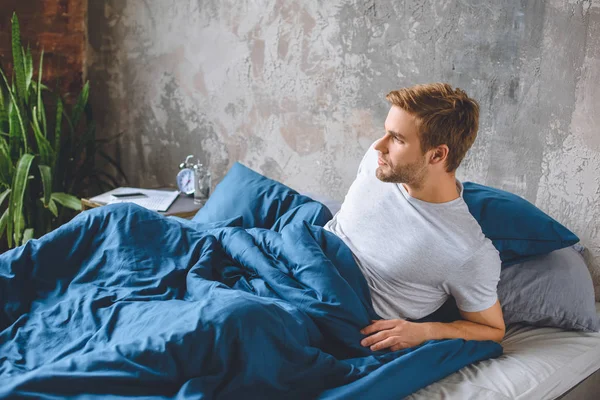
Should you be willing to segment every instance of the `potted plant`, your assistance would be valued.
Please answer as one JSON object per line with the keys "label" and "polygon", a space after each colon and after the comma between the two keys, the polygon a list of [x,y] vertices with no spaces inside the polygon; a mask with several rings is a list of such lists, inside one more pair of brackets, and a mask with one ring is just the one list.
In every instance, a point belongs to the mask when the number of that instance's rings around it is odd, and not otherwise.
{"label": "potted plant", "polygon": [[31,49],[22,47],[17,16],[12,14],[12,46],[13,72],[9,80],[0,65],[0,251],[23,244],[29,239],[39,237],[71,219],[81,208],[79,195],[86,194],[85,189],[94,186],[103,190],[117,186],[117,178],[97,168],[95,158],[100,157],[112,165],[118,173],[126,180],[122,171],[113,159],[102,150],[101,146],[111,139],[97,140],[90,107],[88,103],[89,83],[86,82],[73,107],[66,107],[61,98],[42,83],[43,61],[43,50],[40,56],[37,76],[35,80]]}

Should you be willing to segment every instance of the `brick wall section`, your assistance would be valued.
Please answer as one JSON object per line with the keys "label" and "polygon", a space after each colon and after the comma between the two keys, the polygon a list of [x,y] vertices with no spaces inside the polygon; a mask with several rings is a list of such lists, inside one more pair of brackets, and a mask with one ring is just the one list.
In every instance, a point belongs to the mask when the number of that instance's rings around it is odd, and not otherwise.
{"label": "brick wall section", "polygon": [[40,52],[44,48],[43,82],[53,90],[58,86],[60,92],[68,102],[73,102],[79,92],[86,77],[87,13],[87,0],[45,0],[41,1],[1,0],[2,4],[0,8],[0,64],[5,72],[12,73],[11,24],[12,12],[16,11],[20,23],[22,43],[26,49],[28,42],[31,48],[34,62],[34,79],[37,79]]}

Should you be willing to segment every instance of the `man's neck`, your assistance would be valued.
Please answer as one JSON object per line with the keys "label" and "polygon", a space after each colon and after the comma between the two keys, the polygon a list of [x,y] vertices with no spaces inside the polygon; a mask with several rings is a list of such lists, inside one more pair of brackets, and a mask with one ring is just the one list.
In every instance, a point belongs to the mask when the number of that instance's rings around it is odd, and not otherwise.
{"label": "man's neck", "polygon": [[455,174],[444,174],[444,176],[437,178],[432,178],[425,181],[420,187],[416,188],[412,187],[407,184],[402,184],[403,186],[411,197],[427,202],[434,203],[445,203],[457,199],[460,195],[457,188]]}

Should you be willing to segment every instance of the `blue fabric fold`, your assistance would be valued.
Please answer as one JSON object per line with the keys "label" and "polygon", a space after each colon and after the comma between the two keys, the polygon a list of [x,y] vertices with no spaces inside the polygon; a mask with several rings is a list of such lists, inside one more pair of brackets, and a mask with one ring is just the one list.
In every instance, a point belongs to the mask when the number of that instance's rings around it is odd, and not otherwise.
{"label": "blue fabric fold", "polygon": [[0,398],[177,398],[181,399],[366,398],[396,399],[409,394],[473,362],[501,355],[503,349],[497,343],[456,340],[431,341],[417,347],[395,352],[373,352],[361,346],[359,330],[378,317],[372,309],[367,286],[348,248],[334,235],[306,221],[306,215],[291,217],[276,230],[243,227],[239,217],[206,223],[164,217],[132,204],[115,204],[87,211],[53,232],[0,255]]}

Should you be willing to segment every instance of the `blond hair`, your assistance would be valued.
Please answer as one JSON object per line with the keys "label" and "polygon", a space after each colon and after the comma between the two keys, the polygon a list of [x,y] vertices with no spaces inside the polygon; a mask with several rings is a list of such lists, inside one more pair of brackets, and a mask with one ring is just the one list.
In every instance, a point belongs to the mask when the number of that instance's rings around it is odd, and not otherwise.
{"label": "blond hair", "polygon": [[401,108],[416,117],[419,138],[423,153],[431,149],[444,144],[448,146],[449,151],[446,161],[446,171],[451,172],[455,171],[474,142],[478,133],[479,107],[478,102],[471,98],[462,90],[458,88],[454,89],[447,83],[434,83],[430,84],[421,84],[392,91],[385,98],[392,104]]}

